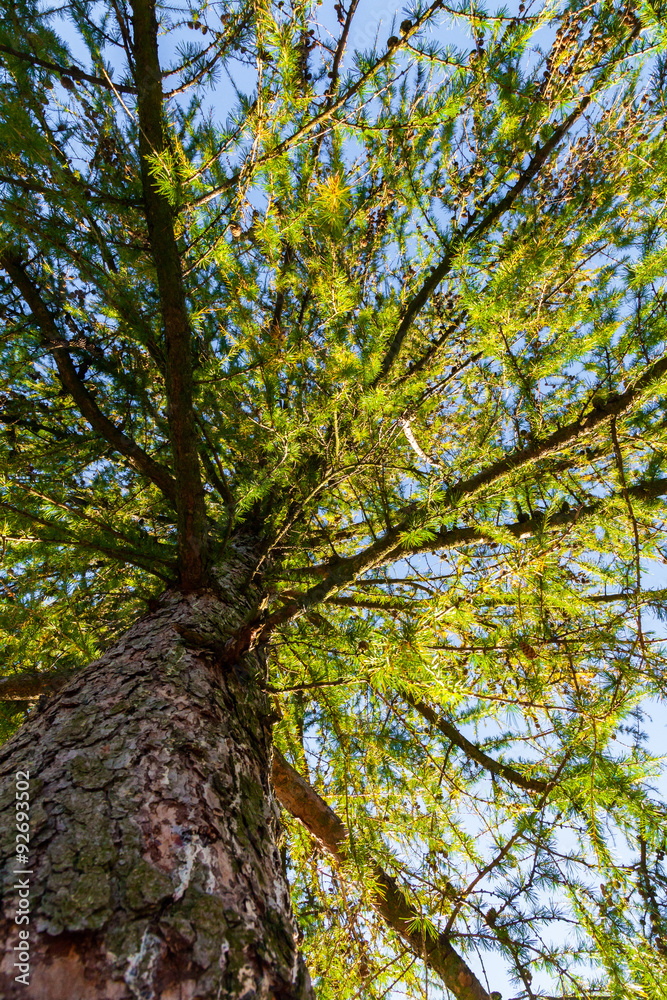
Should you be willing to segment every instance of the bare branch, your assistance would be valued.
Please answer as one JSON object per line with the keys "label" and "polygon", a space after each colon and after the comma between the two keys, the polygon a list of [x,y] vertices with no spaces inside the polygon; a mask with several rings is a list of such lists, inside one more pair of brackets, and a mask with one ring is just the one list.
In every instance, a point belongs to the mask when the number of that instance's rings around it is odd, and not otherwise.
{"label": "bare branch", "polygon": [[31,53],[24,53],[0,43],[0,51],[22,61],[27,62],[34,66],[39,66],[64,77],[68,77],[74,80],[89,82],[109,90],[118,91],[119,93],[136,94],[136,88],[111,83],[108,79],[89,74],[74,66],[60,66],[50,61],[41,59]]}
{"label": "bare branch", "polygon": [[406,417],[399,420],[399,421],[406,439],[415,453],[424,463],[441,469],[442,466],[440,462],[430,457],[425,453],[415,436],[409,421]]}
{"label": "bare branch", "polygon": [[358,6],[359,0],[352,0],[348,9],[343,28],[335,51],[330,74],[331,81],[329,87],[330,102],[333,102],[333,96],[338,82],[340,65],[346,46],[352,22]]}

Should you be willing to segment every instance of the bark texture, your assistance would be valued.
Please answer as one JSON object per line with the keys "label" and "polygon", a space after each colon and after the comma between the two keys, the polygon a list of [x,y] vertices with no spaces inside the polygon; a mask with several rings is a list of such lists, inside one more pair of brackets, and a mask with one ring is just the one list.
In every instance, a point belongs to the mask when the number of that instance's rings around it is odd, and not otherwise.
{"label": "bark texture", "polygon": [[[254,682],[262,657],[256,652],[222,671],[205,646],[218,644],[251,610],[253,594],[242,595],[241,568],[229,568],[226,596],[167,593],[156,611],[135,624],[108,653],[77,675],[0,750],[0,858],[3,881],[0,939],[5,953],[0,966],[0,998],[35,1000],[195,1000],[306,1000],[312,996],[308,976],[297,950],[288,890],[277,845],[278,810],[270,788],[270,709]],[[15,950],[18,939],[15,845],[15,771],[30,771],[30,986],[16,982]]]}

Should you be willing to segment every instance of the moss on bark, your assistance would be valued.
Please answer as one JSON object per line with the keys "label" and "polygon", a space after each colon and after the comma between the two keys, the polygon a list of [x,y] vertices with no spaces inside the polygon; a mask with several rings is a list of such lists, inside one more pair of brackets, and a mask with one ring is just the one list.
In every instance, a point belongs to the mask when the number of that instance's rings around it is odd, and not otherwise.
{"label": "moss on bark", "polygon": [[[278,813],[270,787],[270,734],[263,721],[269,710],[253,678],[262,666],[253,653],[239,670],[220,669],[212,652],[187,644],[182,630],[226,632],[243,619],[252,596],[233,586],[241,571],[230,567],[223,596],[166,594],[157,610],[136,624],[107,654],[76,677],[21,729],[0,753],[3,893],[2,941],[6,949],[0,969],[0,996],[34,1000],[105,997],[115,1000],[153,1000],[157,997],[304,1000],[311,995],[308,977],[297,951],[289,897],[277,847]],[[12,949],[16,942],[13,838],[14,772],[31,770],[30,988],[16,982]]]}

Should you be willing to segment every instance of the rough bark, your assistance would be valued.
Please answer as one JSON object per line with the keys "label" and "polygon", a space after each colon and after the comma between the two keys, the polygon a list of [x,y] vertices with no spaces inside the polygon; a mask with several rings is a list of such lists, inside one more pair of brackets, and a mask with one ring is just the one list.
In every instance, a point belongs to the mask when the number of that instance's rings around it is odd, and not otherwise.
{"label": "rough bark", "polygon": [[[297,950],[288,889],[277,847],[278,811],[270,786],[270,707],[254,679],[263,668],[259,651],[222,670],[208,650],[188,642],[184,636],[221,637],[250,613],[253,595],[244,590],[239,565],[229,570],[223,595],[166,593],[157,611],[136,623],[102,658],[79,673],[30,720],[0,751],[0,856],[4,901],[0,918],[0,998],[35,1000],[195,1000],[306,1000],[312,995],[307,974]],[[30,986],[16,982],[14,947],[18,941],[15,845],[15,772],[30,770],[30,972]]]}

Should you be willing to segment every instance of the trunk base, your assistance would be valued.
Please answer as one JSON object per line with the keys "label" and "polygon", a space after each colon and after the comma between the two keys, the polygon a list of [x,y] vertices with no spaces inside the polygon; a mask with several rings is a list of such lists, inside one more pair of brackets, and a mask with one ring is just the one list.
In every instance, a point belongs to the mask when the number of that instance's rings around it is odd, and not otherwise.
{"label": "trunk base", "polygon": [[[270,786],[269,705],[254,680],[262,665],[255,653],[221,673],[213,655],[187,644],[182,635],[211,634],[241,620],[249,605],[241,595],[223,601],[212,595],[167,594],[156,612],[135,624],[110,651],[79,674],[0,751],[0,856],[4,885],[0,935],[5,950],[0,966],[0,1000],[206,1000],[306,1000],[312,996],[308,974],[298,953],[288,891],[276,842],[279,834],[278,811]],[[30,850],[25,877],[16,861],[16,773],[30,771]],[[21,975],[19,930],[29,930],[29,986]],[[22,912],[17,881],[29,879],[29,923],[15,923]]]}

